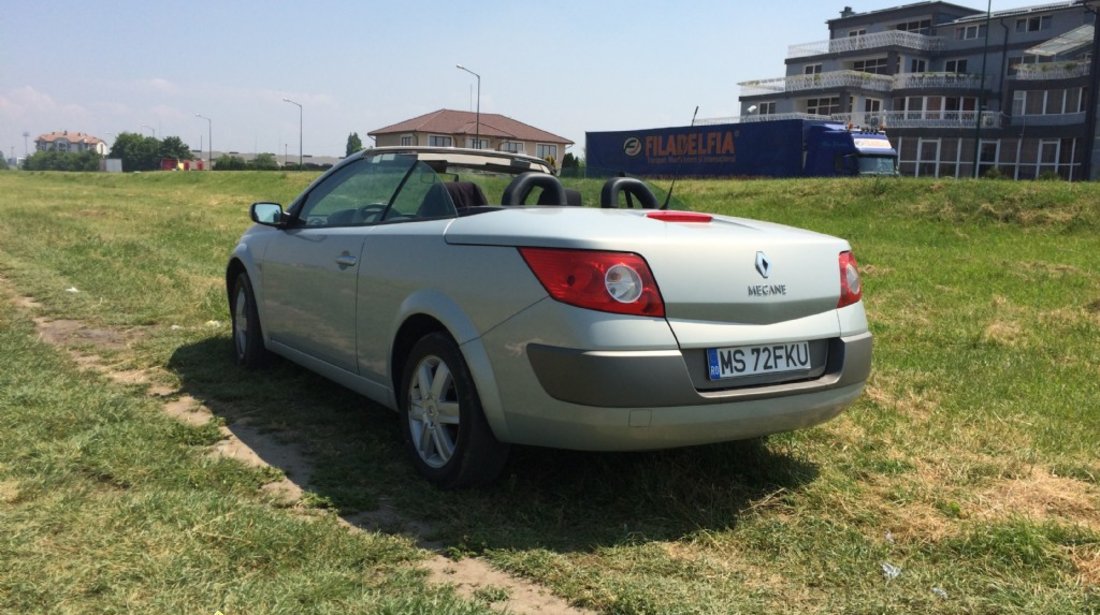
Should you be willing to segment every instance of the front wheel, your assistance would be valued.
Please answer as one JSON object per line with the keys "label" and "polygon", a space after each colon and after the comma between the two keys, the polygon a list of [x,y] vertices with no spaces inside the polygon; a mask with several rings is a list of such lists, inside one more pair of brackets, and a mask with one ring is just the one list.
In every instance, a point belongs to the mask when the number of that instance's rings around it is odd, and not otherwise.
{"label": "front wheel", "polygon": [[402,375],[402,403],[405,443],[416,469],[428,480],[441,488],[450,489],[481,485],[493,481],[500,473],[507,458],[509,447],[495,438],[487,422],[471,375],[458,347],[450,337],[439,332],[422,337],[412,348]]}
{"label": "front wheel", "polygon": [[248,368],[258,368],[266,364],[269,355],[264,344],[254,293],[248,275],[242,272],[237,276],[232,296],[233,301],[230,307],[232,322],[232,333],[237,363]]}

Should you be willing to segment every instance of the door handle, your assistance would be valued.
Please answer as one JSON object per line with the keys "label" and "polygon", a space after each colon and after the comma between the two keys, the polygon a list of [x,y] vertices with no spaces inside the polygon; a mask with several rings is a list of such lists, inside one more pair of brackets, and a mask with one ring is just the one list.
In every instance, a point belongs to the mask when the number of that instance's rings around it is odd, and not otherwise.
{"label": "door handle", "polygon": [[357,258],[351,254],[344,252],[346,253],[342,254],[335,259],[336,264],[342,269],[354,266],[357,262]]}

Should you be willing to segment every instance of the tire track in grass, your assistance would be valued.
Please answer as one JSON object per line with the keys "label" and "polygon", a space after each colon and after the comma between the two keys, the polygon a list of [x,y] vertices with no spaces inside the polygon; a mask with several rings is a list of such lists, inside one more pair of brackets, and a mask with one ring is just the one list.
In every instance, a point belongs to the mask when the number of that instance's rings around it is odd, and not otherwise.
{"label": "tire track in grass", "polygon": [[[426,540],[434,532],[431,526],[404,516],[384,499],[378,510],[341,516],[341,521],[349,531],[400,534],[412,537],[418,546],[433,554],[423,565],[431,584],[449,585],[463,598],[490,604],[490,608],[506,613],[580,615],[595,614],[591,610],[574,607],[537,584],[496,569],[479,558],[449,559],[443,555],[445,544]],[[127,369],[120,364],[113,364],[100,354],[124,351],[143,336],[142,328],[120,329],[94,327],[77,320],[53,319],[38,315],[44,306],[33,298],[21,295],[6,278],[0,276],[0,289],[12,305],[31,316],[40,340],[68,354],[81,369],[92,371],[121,386],[141,387],[147,396],[159,400],[164,413],[176,420],[199,428],[214,419],[214,414],[203,402],[162,383],[171,379],[161,368]],[[302,505],[302,498],[311,488],[312,465],[297,445],[283,442],[253,426],[246,417],[218,428],[224,438],[209,448],[210,455],[234,459],[253,468],[272,468],[281,471],[282,477],[259,488],[280,505],[291,507]]]}

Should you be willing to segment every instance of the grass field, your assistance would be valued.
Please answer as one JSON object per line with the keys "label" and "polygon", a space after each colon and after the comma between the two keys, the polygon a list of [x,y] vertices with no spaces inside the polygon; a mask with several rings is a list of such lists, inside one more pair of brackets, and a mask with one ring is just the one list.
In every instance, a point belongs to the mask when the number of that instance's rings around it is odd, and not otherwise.
{"label": "grass field", "polygon": [[[129,175],[0,172],[0,274],[14,293],[35,298],[39,307],[0,310],[0,568],[0,612],[79,612],[482,612],[488,601],[466,601],[415,571],[424,554],[407,534],[348,534],[331,514],[374,510],[383,503],[427,525],[455,558],[477,556],[595,611],[611,613],[937,612],[946,613],[1100,613],[1100,185],[1053,182],[870,180],[681,181],[675,192],[697,209],[790,223],[850,239],[864,274],[865,300],[876,343],[873,377],[863,397],[841,417],[818,428],[750,442],[653,453],[603,455],[534,449],[516,450],[499,485],[483,492],[441,493],[422,485],[403,458],[394,415],[282,361],[266,373],[247,373],[232,364],[223,282],[224,259],[246,224],[249,201],[289,201],[313,176],[275,173],[156,173]],[[314,464],[309,508],[284,509],[255,489],[269,476],[204,454],[217,429],[175,424],[137,388],[110,384],[36,338],[31,316],[78,320],[123,335],[129,343],[100,351],[119,369],[164,366],[172,386],[207,403],[224,423],[242,419],[304,450]]]}

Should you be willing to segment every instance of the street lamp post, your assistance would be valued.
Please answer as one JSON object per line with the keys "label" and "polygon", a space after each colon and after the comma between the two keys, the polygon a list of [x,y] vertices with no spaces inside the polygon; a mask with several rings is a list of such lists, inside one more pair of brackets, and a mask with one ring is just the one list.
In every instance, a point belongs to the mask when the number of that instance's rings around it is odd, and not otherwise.
{"label": "street lamp post", "polygon": [[142,126],[141,124],[141,128],[146,128],[150,129],[153,138],[155,139],[156,137],[156,130],[152,126],[146,125],[143,124]]}
{"label": "street lamp post", "polygon": [[302,125],[303,109],[301,104],[288,98],[284,98],[283,101],[294,105],[299,108],[299,170],[302,170],[303,160],[303,150],[302,145],[303,141],[302,136]]}
{"label": "street lamp post", "polygon": [[206,120],[208,123],[208,162],[209,170],[213,170],[212,147],[212,119],[196,113],[195,117]]}
{"label": "street lamp post", "polygon": [[475,133],[475,149],[481,149],[480,136],[480,83],[481,79],[480,75],[472,71],[460,64],[455,67],[476,76],[477,82],[477,99]]}

